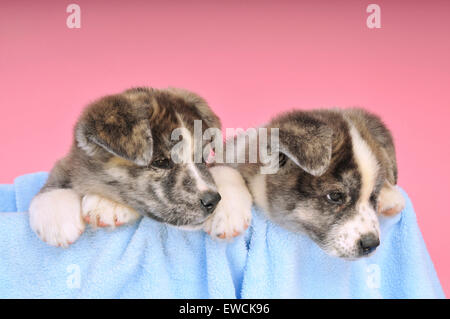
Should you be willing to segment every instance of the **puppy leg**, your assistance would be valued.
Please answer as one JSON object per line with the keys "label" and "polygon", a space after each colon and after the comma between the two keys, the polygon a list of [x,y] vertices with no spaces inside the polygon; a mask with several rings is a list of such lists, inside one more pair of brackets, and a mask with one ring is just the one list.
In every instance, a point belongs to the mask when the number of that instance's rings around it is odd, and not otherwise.
{"label": "puppy leg", "polygon": [[378,200],[378,212],[386,216],[391,216],[396,214],[400,212],[404,209],[405,205],[405,201],[402,195],[399,190],[388,182],[386,182],[380,192]]}
{"label": "puppy leg", "polygon": [[208,218],[204,225],[203,229],[214,238],[226,239],[230,239],[243,233],[248,227],[250,223],[252,215],[251,214],[252,198],[248,190],[244,180],[238,171],[226,166],[216,166],[209,169],[217,186],[219,192],[222,198],[212,215]]}
{"label": "puppy leg", "polygon": [[56,189],[41,193],[34,197],[30,205],[29,211],[30,217],[30,226],[41,239],[51,245],[66,247],[77,240],[84,230],[85,226],[81,216],[80,198],[77,193],[70,189]]}
{"label": "puppy leg", "polygon": [[140,216],[137,212],[130,208],[108,199],[94,194],[88,194],[83,197],[82,202],[82,215],[84,220],[94,226],[105,227],[114,227],[133,222],[137,220]]}

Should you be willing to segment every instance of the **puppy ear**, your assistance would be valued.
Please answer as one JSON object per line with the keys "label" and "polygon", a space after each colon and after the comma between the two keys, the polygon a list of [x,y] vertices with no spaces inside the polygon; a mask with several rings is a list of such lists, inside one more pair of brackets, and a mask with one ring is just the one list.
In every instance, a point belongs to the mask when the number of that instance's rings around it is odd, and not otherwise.
{"label": "puppy ear", "polygon": [[185,100],[189,104],[193,104],[200,116],[199,120],[200,119],[206,124],[207,128],[217,128],[221,129],[221,122],[219,118],[211,109],[205,99],[204,99],[197,94],[193,92],[184,89],[171,87],[166,89],[166,91]]}
{"label": "puppy ear", "polygon": [[332,128],[322,121],[313,117],[305,112],[293,112],[280,118],[270,125],[273,128],[279,126],[279,151],[293,161],[297,165],[310,174],[317,176],[322,175],[327,169],[330,163],[332,152],[332,140],[333,132]]}
{"label": "puppy ear", "polygon": [[151,161],[153,150],[153,144],[148,111],[145,107],[140,107],[135,105],[126,97],[122,95],[106,96],[90,105],[84,112],[80,118],[75,128],[75,138],[78,146],[91,156],[95,155],[101,148],[115,155],[131,161],[140,166],[147,166]]}
{"label": "puppy ear", "polygon": [[349,118],[362,134],[369,135],[380,149],[379,156],[380,156],[379,161],[382,167],[385,171],[386,178],[390,184],[395,185],[397,184],[398,171],[397,166],[396,155],[393,138],[390,131],[382,120],[378,116],[360,108],[344,109],[345,114]]}

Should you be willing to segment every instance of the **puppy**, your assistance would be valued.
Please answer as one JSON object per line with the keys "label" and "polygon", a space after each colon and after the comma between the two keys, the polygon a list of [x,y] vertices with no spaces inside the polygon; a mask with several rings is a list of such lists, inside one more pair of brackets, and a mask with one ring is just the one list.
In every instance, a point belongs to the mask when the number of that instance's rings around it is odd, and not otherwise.
{"label": "puppy", "polygon": [[[404,209],[404,199],[396,187],[397,179],[397,169],[395,152],[392,136],[386,127],[378,117],[361,109],[350,109],[344,110],[334,109],[313,111],[294,111],[277,116],[266,126],[269,134],[274,133],[277,128],[278,137],[277,170],[272,174],[261,174],[261,167],[266,166],[260,156],[255,164],[247,162],[235,164],[245,179],[255,203],[272,221],[289,230],[305,233],[330,255],[351,259],[369,255],[380,244],[380,233],[377,212],[386,215],[393,215]],[[251,140],[247,140],[245,151],[248,151]]]}
{"label": "puppy", "polygon": [[[161,90],[149,88],[134,88],[120,94],[104,97],[88,106],[79,119],[74,130],[74,140],[69,154],[55,164],[46,183],[30,204],[30,226],[41,239],[51,245],[65,247],[76,241],[85,229],[85,222],[98,226],[118,226],[135,221],[140,216],[145,216],[166,224],[187,229],[203,229],[216,238],[228,239],[243,232],[250,224],[252,199],[240,174],[230,167],[220,166],[208,168],[205,162],[176,161],[171,157],[184,155],[193,143],[194,120],[202,120],[202,130],[221,127],[220,121],[201,97],[189,91],[173,88]],[[178,141],[173,139],[173,132],[178,128],[184,128]],[[240,201],[235,201],[233,188],[241,189]],[[180,152],[174,152],[174,147],[181,140],[185,143]]]}

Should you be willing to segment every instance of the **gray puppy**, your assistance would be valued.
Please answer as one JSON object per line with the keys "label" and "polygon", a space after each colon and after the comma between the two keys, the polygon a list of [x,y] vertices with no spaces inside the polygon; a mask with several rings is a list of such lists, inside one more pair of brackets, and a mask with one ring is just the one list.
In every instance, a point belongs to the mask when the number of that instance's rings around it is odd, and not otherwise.
{"label": "gray puppy", "polygon": [[[266,126],[270,134],[274,128],[278,129],[279,140],[278,169],[274,174],[261,174],[261,168],[265,165],[259,156],[256,163],[247,162],[234,165],[241,172],[253,196],[254,202],[271,220],[289,230],[305,233],[329,254],[350,259],[369,255],[380,243],[380,233],[377,212],[387,215],[396,214],[404,208],[404,200],[397,188],[397,169],[395,151],[391,134],[379,118],[361,109],[350,109],[344,110],[334,109],[313,111],[292,111],[276,117]],[[249,149],[250,138],[241,152]]]}
{"label": "gray puppy", "polygon": [[[84,231],[86,222],[99,226],[117,226],[135,221],[141,214],[167,224],[188,229],[203,229],[214,237],[227,239],[239,235],[248,227],[251,217],[251,197],[240,174],[230,167],[220,166],[208,168],[206,163],[176,162],[173,158],[173,148],[180,141],[172,139],[172,133],[178,128],[185,128],[180,138],[187,144],[193,144],[194,120],[202,120],[202,130],[221,127],[219,119],[200,96],[188,91],[174,88],[162,90],[147,88],[135,88],[116,95],[103,97],[86,108],[75,126],[73,144],[68,155],[56,163],[45,185],[32,201],[30,207],[30,225],[41,239],[52,245],[65,247],[74,242]],[[239,200],[235,200],[234,188],[240,190]]]}

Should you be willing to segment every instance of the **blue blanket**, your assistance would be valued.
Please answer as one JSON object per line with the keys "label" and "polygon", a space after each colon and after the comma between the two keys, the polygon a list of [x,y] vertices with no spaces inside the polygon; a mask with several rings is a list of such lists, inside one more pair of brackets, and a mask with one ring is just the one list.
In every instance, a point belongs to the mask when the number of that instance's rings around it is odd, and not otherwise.
{"label": "blue blanket", "polygon": [[32,197],[36,194],[47,178],[46,172],[19,176],[13,185],[0,185],[0,298],[444,298],[443,292],[420,232],[412,205],[406,194],[407,206],[402,213],[392,218],[381,219],[382,243],[374,256],[356,261],[347,261],[328,256],[306,236],[285,231],[264,218],[260,212],[254,210],[254,219],[247,233],[231,243],[215,242],[202,232],[188,232],[176,229],[145,218],[132,225],[120,227],[113,231],[102,229],[95,231],[89,228],[75,244],[67,249],[51,247],[40,241],[29,227],[27,210]]}

